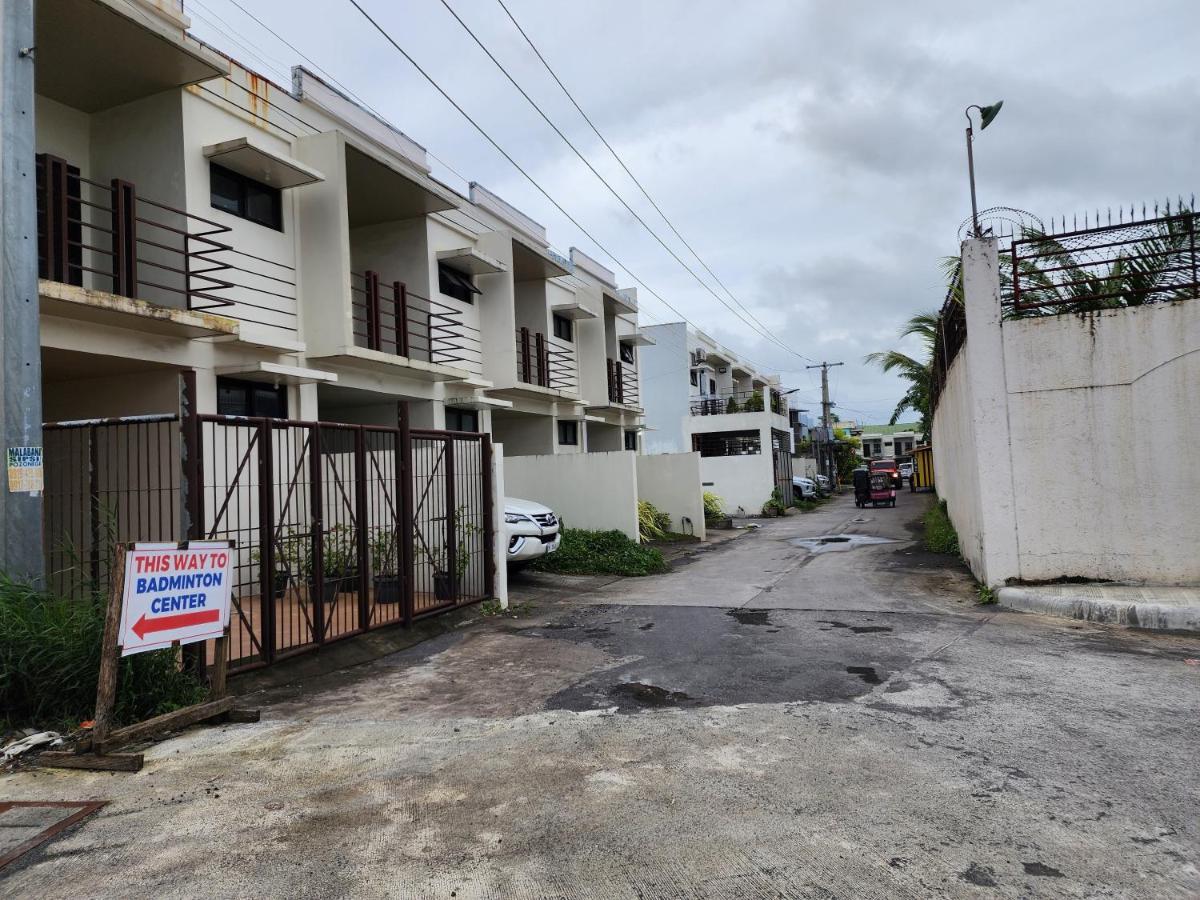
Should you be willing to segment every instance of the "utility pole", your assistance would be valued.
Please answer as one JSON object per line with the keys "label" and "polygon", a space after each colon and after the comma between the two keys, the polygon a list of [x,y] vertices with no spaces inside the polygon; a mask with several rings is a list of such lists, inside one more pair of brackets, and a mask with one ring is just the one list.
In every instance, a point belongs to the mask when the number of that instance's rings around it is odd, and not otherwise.
{"label": "utility pole", "polygon": [[845,365],[843,362],[823,362],[816,365],[806,366],[806,369],[821,368],[822,388],[822,425],[826,441],[825,462],[826,474],[830,481],[831,487],[836,487],[837,481],[836,466],[832,450],[831,415],[832,404],[829,396],[828,369],[835,366]]}
{"label": "utility pole", "polygon": [[12,577],[40,582],[44,567],[42,547],[42,406],[39,324],[34,108],[34,69],[35,37],[33,0],[2,0],[0,19],[0,90],[4,102],[0,114],[0,341],[0,398],[6,479],[0,486],[0,569]]}

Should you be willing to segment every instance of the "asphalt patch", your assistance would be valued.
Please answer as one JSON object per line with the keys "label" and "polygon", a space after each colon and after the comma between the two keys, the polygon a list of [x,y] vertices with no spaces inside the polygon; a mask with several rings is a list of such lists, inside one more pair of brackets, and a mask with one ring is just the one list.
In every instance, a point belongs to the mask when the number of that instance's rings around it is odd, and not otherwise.
{"label": "asphalt patch", "polygon": [[617,699],[627,699],[642,707],[655,708],[673,707],[682,705],[691,699],[686,693],[679,691],[672,691],[656,685],[639,682],[625,682],[613,686],[609,691],[610,695]]}
{"label": "asphalt patch", "polygon": [[726,611],[726,615],[732,617],[740,624],[754,626],[767,626],[771,624],[769,617],[769,610],[761,609],[749,609],[739,608]]}
{"label": "asphalt patch", "polygon": [[855,675],[867,684],[877,685],[883,682],[879,676],[875,667],[861,666],[847,666],[845,670],[847,673]]}
{"label": "asphalt patch", "polygon": [[1032,876],[1062,878],[1065,874],[1058,869],[1036,862],[1023,862],[1025,874]]}

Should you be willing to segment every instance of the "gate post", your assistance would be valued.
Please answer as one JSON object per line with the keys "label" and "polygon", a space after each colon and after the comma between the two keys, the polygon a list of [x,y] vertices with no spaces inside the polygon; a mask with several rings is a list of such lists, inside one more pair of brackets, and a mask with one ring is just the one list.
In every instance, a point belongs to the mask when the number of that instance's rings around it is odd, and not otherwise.
{"label": "gate post", "polygon": [[[312,512],[311,520],[308,581],[309,601],[314,611],[314,642],[318,645],[323,644],[326,633],[325,617],[323,543],[324,535],[323,512],[323,464],[321,454],[321,429],[319,424],[312,424],[311,429],[310,454],[310,505]],[[304,578],[305,573],[301,571],[299,575]]]}
{"label": "gate post", "polygon": [[400,554],[399,558],[401,579],[403,623],[405,627],[410,627],[413,620],[415,601],[415,573],[413,487],[413,450],[408,401],[399,401],[398,406],[399,442],[397,457],[398,482],[400,501]]}
{"label": "gate post", "polygon": [[447,567],[446,572],[450,587],[451,602],[457,605],[459,590],[457,572],[457,527],[455,477],[455,442],[453,437],[447,436],[445,440],[445,502],[447,543],[445,555]]}
{"label": "gate post", "polygon": [[494,584],[496,567],[495,544],[493,465],[493,450],[490,435],[483,434],[480,439],[480,450],[482,483],[481,487],[483,504],[484,594],[488,597],[494,597],[496,593]]}
{"label": "gate post", "polygon": [[259,600],[262,633],[261,637],[264,660],[269,663],[274,660],[276,646],[273,577],[275,566],[274,538],[273,534],[274,518],[273,431],[271,419],[260,419],[259,424],[259,537],[260,573]]}
{"label": "gate post", "polygon": [[369,568],[368,549],[369,526],[367,504],[365,430],[363,426],[357,426],[355,430],[354,454],[355,460],[355,493],[356,551],[359,582],[358,600],[359,630],[366,631],[370,626],[369,592],[372,578]]}

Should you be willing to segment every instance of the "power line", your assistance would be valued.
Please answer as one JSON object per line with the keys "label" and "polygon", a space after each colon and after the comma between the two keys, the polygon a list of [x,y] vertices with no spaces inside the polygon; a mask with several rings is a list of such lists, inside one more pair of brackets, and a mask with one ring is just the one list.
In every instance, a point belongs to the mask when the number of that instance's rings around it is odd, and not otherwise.
{"label": "power line", "polygon": [[541,186],[481,125],[431,77],[360,4],[357,0],[347,0],[396,51],[400,53],[443,97],[498,152],[541,194],[569,221],[643,288],[674,313],[697,328],[686,316],[650,287],[602,243]]}
{"label": "power line", "polygon": [[[503,0],[496,0],[500,6],[555,82],[591,129],[665,223],[703,268],[742,310],[755,322],[765,330],[770,331],[733,293],[684,237],[653,198],[570,92],[507,6]],[[815,361],[792,350],[776,340],[781,347],[796,356],[809,362]]]}
{"label": "power line", "polygon": [[446,0],[439,0],[446,9],[513,86],[546,123],[592,173],[635,219],[697,282],[727,309],[759,335],[799,358],[811,361],[808,357],[791,350],[758,321],[739,312],[711,288],[662,238],[594,166],[526,91]]}

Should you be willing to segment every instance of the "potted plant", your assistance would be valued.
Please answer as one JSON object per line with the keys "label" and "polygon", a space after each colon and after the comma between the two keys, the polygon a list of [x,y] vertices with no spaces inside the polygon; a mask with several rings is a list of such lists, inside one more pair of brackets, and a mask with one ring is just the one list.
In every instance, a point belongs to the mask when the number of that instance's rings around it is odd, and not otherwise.
{"label": "potted plant", "polygon": [[756,389],[746,401],[742,411],[749,412],[761,412],[764,408],[764,401],[762,392]]}
{"label": "potted plant", "polygon": [[457,509],[454,515],[454,527],[456,552],[454,573],[448,572],[448,548],[444,545],[435,549],[426,549],[427,557],[433,570],[433,581],[435,598],[441,602],[451,602],[456,599],[458,587],[465,575],[470,563],[470,539],[481,530],[476,524],[468,519],[466,507],[462,506]]}
{"label": "potted plant", "polygon": [[781,491],[778,487],[773,490],[771,497],[763,504],[762,513],[763,517],[774,517],[786,515],[786,508],[783,503],[783,496]]}
{"label": "potted plant", "polygon": [[706,527],[717,529],[727,529],[732,527],[732,518],[725,512],[724,501],[716,493],[705,491],[702,497]]}
{"label": "potted plant", "polygon": [[[357,573],[357,548],[353,530],[346,524],[335,524],[324,534],[322,542],[322,560],[323,580],[321,596],[325,604],[331,604],[340,592],[354,590]],[[304,557],[303,572],[307,577],[310,587],[310,595],[315,592],[315,578],[313,560]]]}
{"label": "potted plant", "polygon": [[734,397],[730,396],[727,401],[725,410],[726,414],[732,414],[740,412],[741,408]]}
{"label": "potted plant", "polygon": [[[271,595],[274,600],[280,600],[285,596],[288,588],[298,574],[302,573],[300,562],[304,547],[303,541],[307,540],[307,535],[294,533],[289,531],[278,538],[275,545],[273,564],[271,575]],[[251,552],[252,562],[258,565],[261,561],[261,552],[256,546]]]}
{"label": "potted plant", "polygon": [[373,577],[373,592],[377,603],[399,603],[402,595],[399,571],[399,548],[395,530],[390,528],[375,530],[370,542],[371,565]]}

